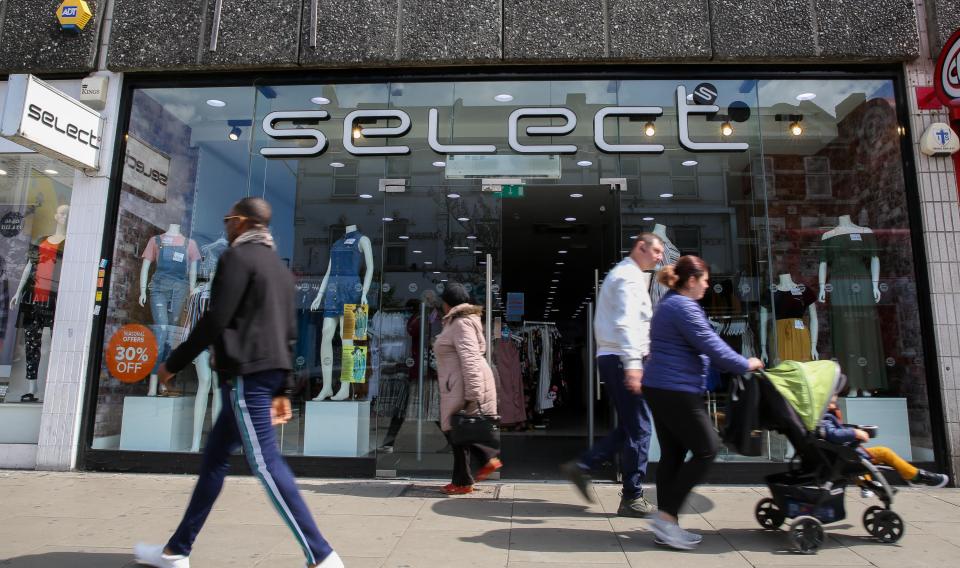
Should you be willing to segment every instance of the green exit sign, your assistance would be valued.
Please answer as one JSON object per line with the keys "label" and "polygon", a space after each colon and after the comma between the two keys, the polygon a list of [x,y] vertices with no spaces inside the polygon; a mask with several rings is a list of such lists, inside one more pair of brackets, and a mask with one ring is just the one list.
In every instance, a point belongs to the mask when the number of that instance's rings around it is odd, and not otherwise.
{"label": "green exit sign", "polygon": [[522,198],[524,195],[524,186],[519,184],[515,184],[511,185],[501,185],[502,190],[494,194],[502,198]]}

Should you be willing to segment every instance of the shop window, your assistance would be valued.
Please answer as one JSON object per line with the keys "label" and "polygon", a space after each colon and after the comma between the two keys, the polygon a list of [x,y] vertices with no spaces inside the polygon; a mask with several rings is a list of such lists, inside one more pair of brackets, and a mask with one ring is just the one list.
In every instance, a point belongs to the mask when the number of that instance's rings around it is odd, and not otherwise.
{"label": "shop window", "polygon": [[831,182],[830,161],[829,157],[823,156],[806,156],[804,159],[804,165],[806,189],[806,193],[807,197],[817,199],[827,199],[833,196]]}

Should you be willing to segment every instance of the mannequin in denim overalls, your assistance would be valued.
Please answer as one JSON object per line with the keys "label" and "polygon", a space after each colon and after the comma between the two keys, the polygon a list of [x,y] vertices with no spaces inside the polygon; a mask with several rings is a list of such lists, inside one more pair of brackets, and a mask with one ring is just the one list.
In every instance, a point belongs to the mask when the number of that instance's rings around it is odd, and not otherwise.
{"label": "mannequin in denim overalls", "polygon": [[[195,242],[180,235],[180,224],[171,224],[166,233],[154,237],[157,248],[156,267],[152,278],[148,278],[152,261],[144,257],[141,269],[139,305],[145,306],[149,290],[150,306],[158,348],[158,361],[164,361],[170,350],[169,342],[171,333],[179,322],[184,302],[189,292],[196,288],[197,272],[197,260],[190,255],[191,248],[196,248]],[[157,396],[157,375],[151,372],[149,385],[148,396]],[[183,245],[174,245],[167,241],[183,239]]]}
{"label": "mannequin in denim overalls", "polygon": [[[344,347],[352,346],[352,340],[342,338],[343,310],[344,304],[367,304],[367,296],[373,277],[373,260],[372,245],[370,239],[359,232],[356,225],[350,225],[346,227],[346,234],[332,246],[328,268],[316,297],[311,305],[311,311],[323,310],[323,320],[321,344],[321,368],[323,380],[322,390],[313,400],[321,400],[329,398],[336,401],[345,400],[350,396],[350,383],[342,382],[335,395],[333,391],[333,336],[339,326]],[[364,276],[362,284],[359,275],[361,258],[364,262]]]}

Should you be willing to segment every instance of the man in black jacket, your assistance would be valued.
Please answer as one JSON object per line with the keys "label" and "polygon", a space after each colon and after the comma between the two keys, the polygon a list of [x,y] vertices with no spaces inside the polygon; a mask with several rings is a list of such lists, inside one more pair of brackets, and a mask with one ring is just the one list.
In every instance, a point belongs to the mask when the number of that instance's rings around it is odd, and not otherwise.
{"label": "man in black jacket", "polygon": [[241,444],[251,469],[260,480],[275,507],[294,534],[306,557],[308,567],[343,568],[343,562],[321,535],[297,488],[293,475],[280,453],[273,426],[287,422],[291,418],[292,356],[296,336],[293,276],[276,254],[273,239],[268,229],[271,213],[270,205],[261,198],[245,198],[236,203],[224,220],[230,248],[220,255],[212,287],[210,309],[199,321],[191,334],[160,367],[158,373],[164,383],[194,360],[204,349],[213,346],[213,365],[224,379],[221,390],[223,409],[209,435],[197,484],[181,523],[165,546],[138,544],[135,548],[137,562],[161,568],[188,568],[192,545],[222,488],[229,465],[229,457]]}

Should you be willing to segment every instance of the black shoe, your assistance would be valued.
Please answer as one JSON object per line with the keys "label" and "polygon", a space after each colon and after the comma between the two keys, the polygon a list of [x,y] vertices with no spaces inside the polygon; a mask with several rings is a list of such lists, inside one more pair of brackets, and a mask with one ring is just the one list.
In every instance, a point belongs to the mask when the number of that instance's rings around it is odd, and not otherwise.
{"label": "black shoe", "polygon": [[656,511],[656,507],[650,503],[642,495],[634,498],[628,498],[622,497],[618,508],[617,515],[622,517],[645,518]]}
{"label": "black shoe", "polygon": [[925,470],[919,470],[916,476],[912,479],[907,481],[910,486],[923,486],[939,488],[944,487],[949,481],[948,475],[929,472]]}
{"label": "black shoe", "polygon": [[20,402],[25,403],[32,403],[39,402],[39,399],[36,398],[34,394],[28,393],[21,396]]}
{"label": "black shoe", "polygon": [[582,467],[575,461],[563,463],[560,467],[560,471],[564,476],[568,480],[573,484],[585,500],[592,504],[596,501],[590,491],[591,481],[589,477]]}

